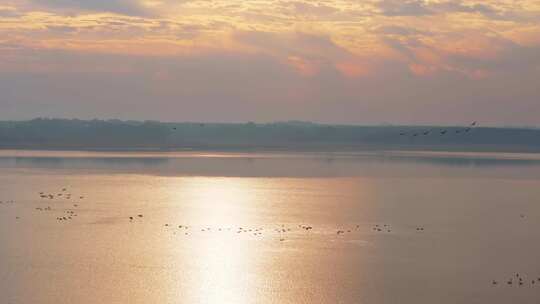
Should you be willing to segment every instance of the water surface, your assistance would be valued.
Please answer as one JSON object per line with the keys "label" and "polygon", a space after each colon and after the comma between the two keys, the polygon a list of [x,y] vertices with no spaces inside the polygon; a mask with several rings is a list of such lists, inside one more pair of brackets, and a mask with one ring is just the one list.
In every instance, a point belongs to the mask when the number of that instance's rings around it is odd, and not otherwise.
{"label": "water surface", "polygon": [[374,303],[539,303],[540,297],[540,157],[533,154],[382,152],[366,153],[150,153],[1,151],[0,159],[0,295],[3,303]]}

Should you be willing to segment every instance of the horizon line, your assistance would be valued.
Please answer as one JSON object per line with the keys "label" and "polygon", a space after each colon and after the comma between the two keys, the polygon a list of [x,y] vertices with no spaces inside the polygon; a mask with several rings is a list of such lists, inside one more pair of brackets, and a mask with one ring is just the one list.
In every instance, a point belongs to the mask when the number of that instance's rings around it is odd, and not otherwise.
{"label": "horizon line", "polygon": [[[150,119],[131,119],[109,118],[73,118],[51,117],[34,117],[36,118],[22,119],[0,119],[0,123],[13,123],[30,122],[38,120],[48,120],[52,121],[56,120],[61,121],[86,121],[119,122],[123,123],[134,122],[143,123],[180,124],[195,124],[234,125],[251,124],[260,125],[283,124],[301,124],[317,126],[331,126],[354,127],[440,127],[461,127],[468,126],[468,123],[458,124],[446,124],[418,123],[414,124],[398,123],[394,124],[386,122],[382,122],[377,124],[345,123],[335,123],[293,119],[287,120],[263,121],[253,121],[249,120],[245,121],[166,121]],[[531,129],[536,129],[540,128],[540,125],[512,125],[484,124],[480,123],[475,128],[486,128]]]}

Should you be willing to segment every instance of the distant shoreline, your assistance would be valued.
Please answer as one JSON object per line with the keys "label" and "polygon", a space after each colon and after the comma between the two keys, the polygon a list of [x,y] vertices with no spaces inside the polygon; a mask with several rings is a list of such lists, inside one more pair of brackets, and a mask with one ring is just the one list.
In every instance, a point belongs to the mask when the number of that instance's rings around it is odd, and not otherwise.
{"label": "distant shoreline", "polygon": [[146,152],[157,153],[179,153],[183,152],[218,153],[277,153],[281,152],[296,153],[335,153],[390,152],[405,151],[423,153],[492,153],[521,153],[540,154],[540,148],[534,147],[498,146],[496,147],[482,146],[464,147],[457,146],[413,147],[409,146],[395,147],[368,147],[364,146],[352,147],[296,147],[292,148],[286,147],[235,147],[225,148],[221,147],[211,148],[210,147],[204,148],[199,147],[189,148],[111,148],[89,147],[66,147],[14,146],[0,146],[0,151],[31,151],[62,152],[97,152],[142,153]]}
{"label": "distant shoreline", "polygon": [[36,119],[27,121],[0,121],[0,150],[12,149],[23,150],[44,150],[126,152],[173,152],[190,151],[213,152],[260,152],[264,151],[287,152],[323,152],[404,151],[496,152],[511,153],[540,153],[540,129],[480,127],[475,124],[451,127],[443,126],[366,126],[328,125],[300,122],[270,123],[265,124],[245,123],[169,123],[146,121],[93,120]]}

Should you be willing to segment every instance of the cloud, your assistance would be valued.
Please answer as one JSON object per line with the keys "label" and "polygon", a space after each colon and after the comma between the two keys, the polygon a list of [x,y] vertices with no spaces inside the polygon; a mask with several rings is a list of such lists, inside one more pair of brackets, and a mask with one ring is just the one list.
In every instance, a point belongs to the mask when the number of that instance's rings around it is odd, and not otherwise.
{"label": "cloud", "polygon": [[326,16],[330,15],[339,11],[337,8],[320,3],[316,4],[312,4],[307,2],[295,1],[291,2],[288,2],[285,4],[293,8],[295,14],[301,15],[318,16]]}
{"label": "cloud", "polygon": [[461,0],[439,1],[411,0],[382,0],[378,2],[378,6],[384,16],[422,16],[440,14],[457,13],[478,13],[490,18],[502,18],[503,14],[498,10],[488,4],[482,3],[464,4]]}
{"label": "cloud", "polygon": [[449,63],[464,70],[482,70],[493,75],[506,75],[511,73],[517,75],[529,75],[537,73],[540,67],[540,46],[522,46],[505,39],[492,39],[490,43],[494,49],[497,49],[496,56],[490,57],[468,56],[465,54],[451,54],[447,57]]}
{"label": "cloud", "polygon": [[415,48],[419,46],[420,42],[413,38],[401,39],[397,39],[386,37],[382,38],[382,40],[386,45],[395,50],[399,53],[403,55],[407,58],[412,61],[416,61],[416,54],[414,51]]}
{"label": "cloud", "polygon": [[420,30],[413,28],[403,26],[393,25],[389,25],[387,26],[381,26],[377,27],[374,31],[379,34],[388,35],[392,35],[406,37],[418,35],[427,36],[431,35],[430,31],[424,30]]}
{"label": "cloud", "polygon": [[40,7],[72,11],[77,13],[82,11],[109,12],[130,15],[146,15],[150,12],[136,0],[32,0],[33,3]]}
{"label": "cloud", "polygon": [[418,16],[429,15],[434,13],[423,0],[381,0],[378,4],[382,14],[388,16]]}
{"label": "cloud", "polygon": [[501,14],[498,10],[491,6],[487,4],[483,3],[478,3],[467,5],[464,4],[460,1],[455,0],[453,1],[448,1],[437,3],[432,4],[433,9],[438,12],[450,13],[454,12],[473,13],[477,13],[485,16],[491,18],[502,18]]}
{"label": "cloud", "polygon": [[490,6],[486,4],[479,4],[465,5],[460,1],[449,1],[443,2],[433,4],[433,7],[435,7],[439,10],[447,12],[460,12],[481,13],[487,15],[493,15],[497,13],[497,10]]}
{"label": "cloud", "polygon": [[361,75],[367,72],[368,64],[359,64],[355,56],[344,48],[338,45],[327,36],[298,32],[290,33],[286,35],[264,32],[255,32],[239,32],[234,35],[234,39],[256,52],[274,57],[290,66],[304,76],[312,76],[316,74],[321,70],[326,68],[335,69],[349,75]]}
{"label": "cloud", "polygon": [[5,17],[16,17],[20,16],[16,7],[12,6],[4,5],[0,5],[0,18]]}

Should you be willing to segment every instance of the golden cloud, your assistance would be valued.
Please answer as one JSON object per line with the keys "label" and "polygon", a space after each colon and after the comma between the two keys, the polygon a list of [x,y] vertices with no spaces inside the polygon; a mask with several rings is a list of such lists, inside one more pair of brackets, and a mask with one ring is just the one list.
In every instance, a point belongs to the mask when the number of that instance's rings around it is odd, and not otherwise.
{"label": "golden cloud", "polygon": [[157,56],[184,56],[212,52],[261,53],[274,57],[306,76],[316,74],[324,66],[332,66],[346,76],[355,77],[376,71],[376,62],[390,59],[405,62],[415,74],[427,75],[444,69],[476,75],[489,75],[475,68],[456,67],[447,59],[452,56],[467,56],[475,58],[496,58],[510,44],[529,46],[540,44],[540,3],[534,0],[526,1],[498,0],[494,1],[444,0],[431,1],[415,0],[378,0],[360,1],[344,0],[304,1],[263,0],[253,1],[226,0],[204,1],[133,0],[96,1],[90,6],[87,1],[72,0],[40,1],[14,1],[0,6],[0,34],[3,38],[0,44],[38,49],[55,49],[88,52]]}

